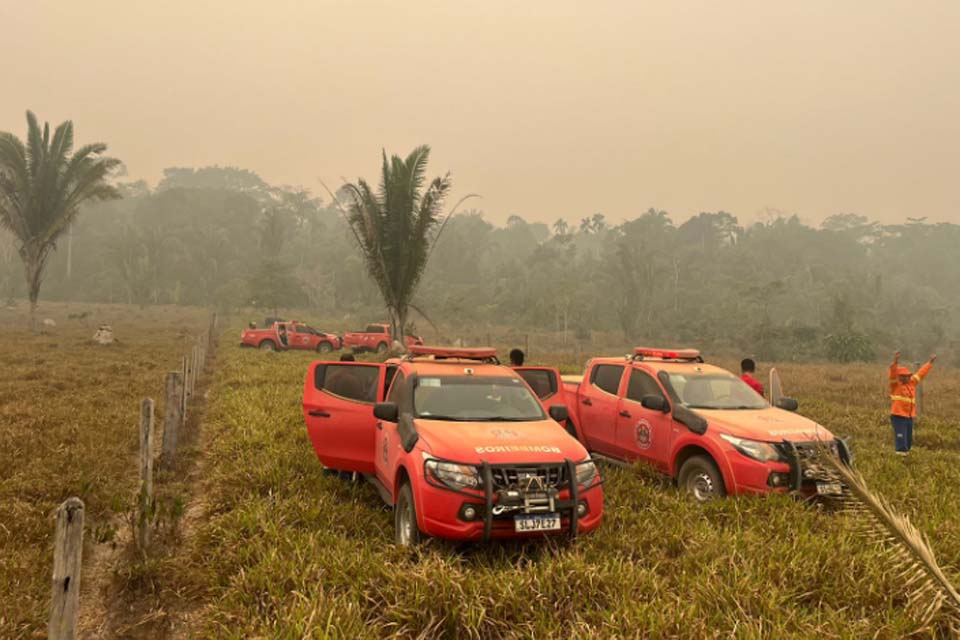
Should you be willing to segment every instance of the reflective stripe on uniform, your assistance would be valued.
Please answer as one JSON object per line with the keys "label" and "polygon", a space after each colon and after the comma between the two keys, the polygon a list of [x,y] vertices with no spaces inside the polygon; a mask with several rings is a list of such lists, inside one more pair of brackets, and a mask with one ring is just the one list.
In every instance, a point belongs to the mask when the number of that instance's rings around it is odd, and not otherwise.
{"label": "reflective stripe on uniform", "polygon": [[895,395],[891,395],[890,398],[894,401],[899,401],[906,402],[912,404],[916,402],[915,398],[903,396]]}

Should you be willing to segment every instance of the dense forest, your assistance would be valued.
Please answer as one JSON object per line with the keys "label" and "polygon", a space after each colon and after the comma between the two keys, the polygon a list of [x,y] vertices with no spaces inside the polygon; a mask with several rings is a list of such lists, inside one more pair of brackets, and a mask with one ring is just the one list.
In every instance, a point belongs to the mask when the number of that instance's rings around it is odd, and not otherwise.
{"label": "dense forest", "polygon": [[[652,207],[623,222],[608,220],[602,213],[546,224],[528,222],[517,214],[498,227],[474,209],[453,215],[444,227],[415,300],[422,313],[439,326],[511,326],[569,334],[571,340],[587,341],[592,331],[617,332],[626,342],[661,341],[743,350],[767,359],[871,360],[897,347],[920,359],[938,348],[957,364],[957,303],[960,293],[960,226],[908,218],[903,224],[881,225],[855,214],[834,214],[815,229],[793,216],[773,215],[748,227],[727,211],[703,212],[682,222]],[[366,274],[356,243],[337,208],[301,188],[271,186],[251,171],[231,168],[169,168],[155,189],[140,181],[120,184],[124,199],[86,206],[48,264],[41,299],[154,304],[210,305],[226,310],[244,307],[293,308],[380,318],[383,303]],[[0,234],[0,297],[24,297],[23,269],[11,237]]]}

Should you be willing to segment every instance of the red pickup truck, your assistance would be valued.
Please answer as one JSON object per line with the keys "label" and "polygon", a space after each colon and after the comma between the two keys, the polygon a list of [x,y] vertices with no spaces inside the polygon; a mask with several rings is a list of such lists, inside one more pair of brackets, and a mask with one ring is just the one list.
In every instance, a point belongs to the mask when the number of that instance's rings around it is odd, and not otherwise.
{"label": "red pickup truck", "polygon": [[262,329],[245,329],[241,335],[241,346],[273,351],[290,349],[299,350],[308,350],[326,353],[342,347],[342,340],[335,334],[318,331],[301,322],[293,321],[281,321],[273,323],[270,327]]}
{"label": "red pickup truck", "polygon": [[568,534],[572,537],[599,526],[603,508],[602,477],[584,447],[558,424],[568,417],[564,405],[545,409],[516,372],[498,363],[494,349],[429,347],[413,345],[408,355],[383,363],[314,361],[308,370],[303,397],[303,412],[310,440],[319,459],[327,468],[363,474],[394,512],[395,538],[399,545],[415,545],[428,536],[465,540]]}
{"label": "red pickup truck", "polygon": [[[368,325],[364,331],[352,332],[345,333],[343,337],[343,348],[350,348],[356,352],[371,351],[382,353],[386,352],[394,342],[389,323],[375,323]],[[422,345],[423,341],[420,337],[407,335],[405,339],[405,345],[408,349],[415,345]]]}
{"label": "red pickup truck", "polygon": [[832,447],[847,464],[851,458],[846,443],[815,422],[794,413],[798,405],[794,399],[783,397],[775,408],[731,372],[705,364],[698,351],[640,348],[628,357],[606,357],[590,359],[582,378],[561,377],[556,369],[545,367],[516,368],[542,402],[568,406],[567,428],[587,447],[593,457],[618,462],[647,461],[676,480],[679,487],[701,501],[730,494],[797,491],[804,495],[839,493],[843,489],[815,462],[822,446]]}

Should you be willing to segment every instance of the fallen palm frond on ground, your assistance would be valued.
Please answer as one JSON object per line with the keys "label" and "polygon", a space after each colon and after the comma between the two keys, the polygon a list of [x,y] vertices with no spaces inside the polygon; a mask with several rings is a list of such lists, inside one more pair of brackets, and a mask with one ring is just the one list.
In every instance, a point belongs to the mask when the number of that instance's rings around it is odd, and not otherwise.
{"label": "fallen palm frond on ground", "polygon": [[955,634],[960,632],[960,595],[937,562],[929,541],[905,516],[895,511],[886,499],[871,490],[860,472],[846,465],[831,451],[824,447],[820,456],[844,484],[847,490],[833,499],[845,514],[851,516],[859,534],[865,537],[883,553],[897,572],[897,579],[908,593],[907,610],[918,623],[918,632],[930,630],[941,613],[943,623]]}

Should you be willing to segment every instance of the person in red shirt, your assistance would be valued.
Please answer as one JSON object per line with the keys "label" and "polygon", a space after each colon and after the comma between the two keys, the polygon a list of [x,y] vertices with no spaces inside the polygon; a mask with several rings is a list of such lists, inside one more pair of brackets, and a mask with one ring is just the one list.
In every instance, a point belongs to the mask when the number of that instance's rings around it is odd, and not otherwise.
{"label": "person in red shirt", "polygon": [[752,388],[761,396],[764,396],[764,389],[762,384],[752,376],[756,370],[756,364],[753,359],[747,358],[741,361],[741,379]]}

